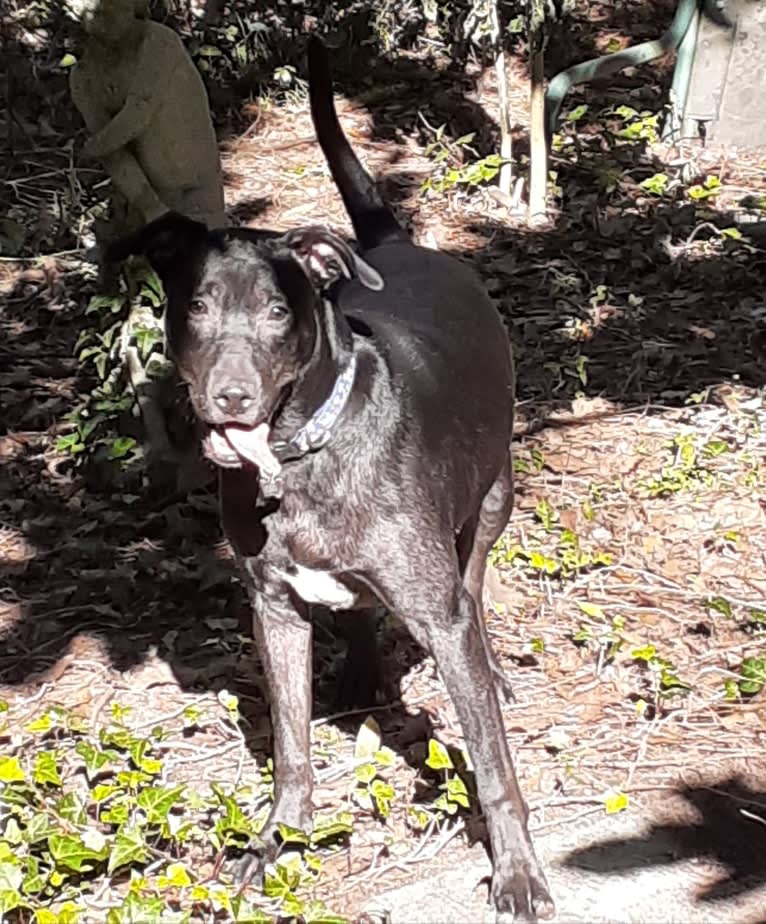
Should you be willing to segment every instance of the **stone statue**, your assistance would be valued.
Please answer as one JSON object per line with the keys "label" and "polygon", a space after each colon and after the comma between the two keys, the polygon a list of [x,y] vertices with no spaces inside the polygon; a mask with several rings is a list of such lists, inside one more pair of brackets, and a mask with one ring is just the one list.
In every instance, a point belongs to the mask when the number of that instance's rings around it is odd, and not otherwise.
{"label": "stone statue", "polygon": [[85,6],[80,15],[86,34],[84,53],[70,76],[71,97],[91,133],[82,153],[103,163],[113,182],[116,223],[124,228],[139,226],[172,209],[214,227],[225,225],[222,177],[217,145],[203,81],[176,32],[145,17],[146,0],[72,0],[71,5]]}

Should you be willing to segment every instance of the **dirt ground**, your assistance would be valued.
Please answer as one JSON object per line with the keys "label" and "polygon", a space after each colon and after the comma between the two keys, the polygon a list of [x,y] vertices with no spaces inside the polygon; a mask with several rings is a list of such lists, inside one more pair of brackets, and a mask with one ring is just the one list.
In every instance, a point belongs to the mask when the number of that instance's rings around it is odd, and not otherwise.
{"label": "dirt ground", "polygon": [[[744,198],[766,196],[766,159],[759,153],[615,141],[623,124],[608,106],[660,112],[671,74],[666,61],[570,98],[590,108],[552,159],[556,188],[548,225],[533,230],[480,189],[423,195],[419,185],[436,170],[425,151],[430,127],[448,121],[452,138],[494,122],[497,98],[490,71],[465,82],[414,67],[338,102],[343,126],[418,241],[458,255],[476,267],[506,321],[517,359],[516,507],[488,579],[487,627],[513,682],[517,702],[504,706],[508,737],[563,920],[766,920],[766,725],[762,690],[742,689],[743,665],[766,658],[766,237],[718,234],[748,216]],[[59,141],[77,128],[60,76],[53,65],[37,74],[37,92],[16,80],[14,147],[3,153],[3,206],[28,232],[20,257],[1,261],[0,374],[0,699],[8,702],[11,725],[0,745],[51,704],[66,705],[98,726],[114,701],[133,706],[138,723],[170,718],[194,702],[215,710],[223,688],[239,695],[246,743],[213,723],[188,739],[173,757],[173,778],[195,784],[256,774],[268,755],[268,720],[246,607],[208,491],[180,499],[91,491],[54,446],[84,385],[72,353],[95,274],[76,252],[82,209],[65,188],[99,181]],[[320,626],[317,632],[316,809],[345,806],[355,813],[354,834],[327,860],[314,893],[351,920],[382,895],[417,883],[416,893],[401,892],[410,916],[388,904],[389,920],[415,920],[416,903],[432,894],[417,920],[464,920],[486,896],[481,859],[457,827],[413,832],[406,812],[422,780],[427,737],[460,747],[460,728],[432,662],[395,626],[385,637],[390,703],[374,713],[394,757],[392,816],[382,821],[352,802],[354,745],[362,715],[333,716],[330,687],[341,646]],[[274,106],[251,102],[239,111],[245,130],[222,129],[227,206],[235,220],[275,229],[319,222],[350,231],[328,173],[317,152],[305,103],[298,98]],[[602,3],[576,21],[582,56],[615,38],[655,36],[673,4],[654,3],[641,14],[611,18]],[[527,112],[524,63],[511,61],[517,169],[524,172]],[[660,171],[678,182],[674,192],[654,197],[639,184]],[[711,175],[720,179],[718,194],[696,201],[686,191]],[[654,871],[631,891],[623,876]],[[571,870],[585,870],[590,886],[579,885]],[[599,908],[576,896],[601,895]]]}

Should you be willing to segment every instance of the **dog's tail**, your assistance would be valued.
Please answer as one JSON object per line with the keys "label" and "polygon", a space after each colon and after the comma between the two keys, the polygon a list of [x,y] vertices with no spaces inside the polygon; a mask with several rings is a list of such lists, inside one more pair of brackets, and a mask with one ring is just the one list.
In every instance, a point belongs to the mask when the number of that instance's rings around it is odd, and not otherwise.
{"label": "dog's tail", "polygon": [[332,67],[327,49],[318,37],[311,36],[308,45],[309,90],[312,118],[318,140],[353,226],[356,237],[362,248],[368,249],[390,240],[409,240],[407,233],[399,224],[391,211],[383,202],[373,180],[364,168],[348,142],[337,117],[333,96]]}

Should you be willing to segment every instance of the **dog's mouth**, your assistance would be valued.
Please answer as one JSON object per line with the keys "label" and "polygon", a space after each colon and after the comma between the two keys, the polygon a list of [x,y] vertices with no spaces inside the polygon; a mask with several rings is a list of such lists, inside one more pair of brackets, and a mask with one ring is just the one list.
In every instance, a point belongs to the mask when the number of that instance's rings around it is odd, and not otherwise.
{"label": "dog's mouth", "polygon": [[245,427],[233,424],[226,424],[212,427],[203,442],[203,449],[206,456],[217,465],[228,468],[239,468],[248,463],[257,467],[266,476],[277,474],[282,467],[269,446],[270,425],[264,422],[252,427]]}

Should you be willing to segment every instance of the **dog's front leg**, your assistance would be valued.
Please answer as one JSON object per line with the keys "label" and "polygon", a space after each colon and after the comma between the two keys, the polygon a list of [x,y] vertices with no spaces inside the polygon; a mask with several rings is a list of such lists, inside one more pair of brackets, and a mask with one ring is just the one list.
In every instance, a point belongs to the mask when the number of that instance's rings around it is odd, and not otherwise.
{"label": "dog's front leg", "polygon": [[528,811],[518,784],[506,739],[495,679],[490,668],[474,599],[463,587],[446,579],[442,584],[430,584],[420,601],[405,600],[401,615],[417,640],[431,651],[457,712],[475,772],[479,799],[485,815],[493,858],[492,901],[497,913],[511,913],[516,921],[531,921],[552,916],[554,907],[527,828]]}
{"label": "dog's front leg", "polygon": [[[268,819],[260,835],[262,846],[249,849],[237,872],[239,880],[245,880],[262,871],[263,865],[274,857],[278,844],[278,822],[305,831],[310,831],[312,816],[312,769],[310,755],[312,625],[296,607],[284,588],[258,587],[249,572],[255,639],[262,662],[270,700],[274,769],[274,803]],[[251,572],[246,562],[246,571]]]}

